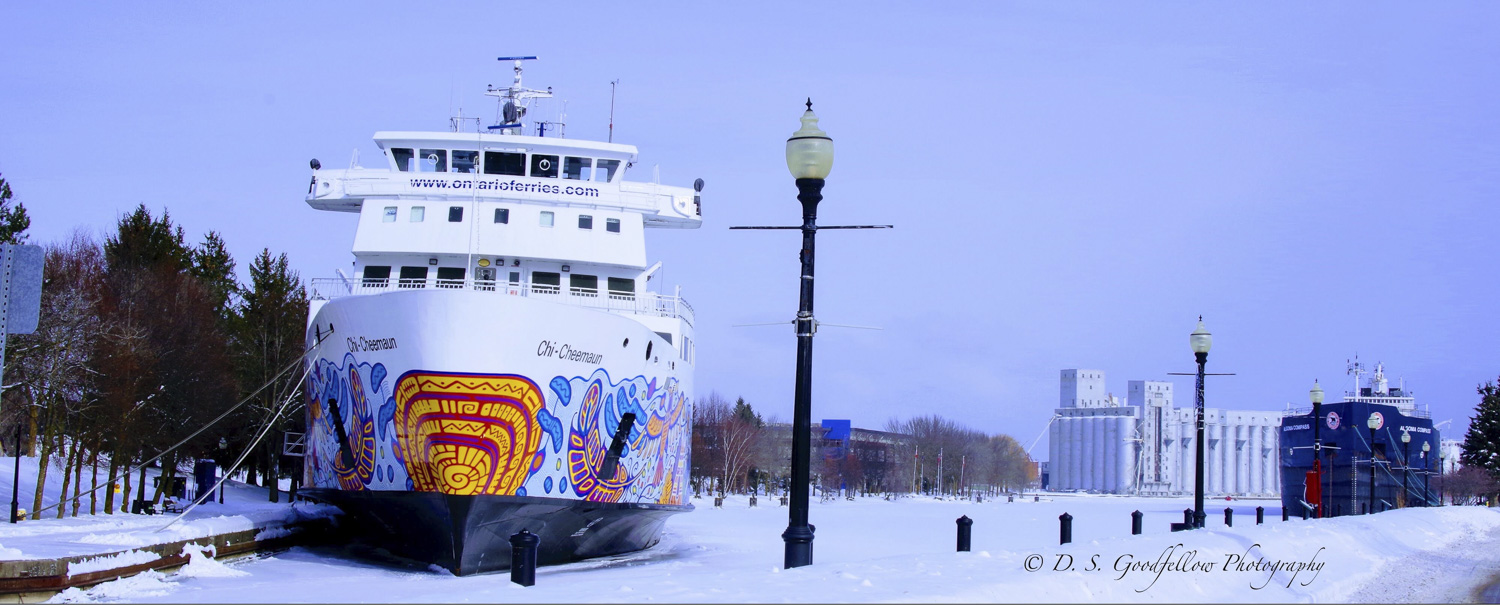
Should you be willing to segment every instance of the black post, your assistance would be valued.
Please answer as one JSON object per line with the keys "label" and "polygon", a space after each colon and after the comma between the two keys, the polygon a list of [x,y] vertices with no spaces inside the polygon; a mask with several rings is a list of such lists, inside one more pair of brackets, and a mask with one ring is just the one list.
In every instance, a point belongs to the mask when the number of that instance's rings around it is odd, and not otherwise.
{"label": "black post", "polygon": [[1376,470],[1376,461],[1374,448],[1375,430],[1373,427],[1369,429],[1370,435],[1371,458],[1370,485],[1369,505],[1368,509],[1372,515],[1375,511],[1375,492]]}
{"label": "black post", "polygon": [[971,529],[973,521],[965,515],[956,520],[957,528],[957,552],[969,552],[971,549]]}
{"label": "black post", "polygon": [[18,495],[19,491],[19,484],[18,486],[19,475],[22,429],[19,420],[16,427],[15,442],[15,466],[13,476],[13,496],[11,504],[10,522],[13,524],[19,521]]}
{"label": "black post", "polygon": [[1264,523],[1264,506],[1256,506],[1256,525],[1260,525]]}
{"label": "black post", "polygon": [[1424,507],[1430,506],[1430,479],[1431,471],[1430,458],[1425,458],[1424,454],[1424,484],[1423,497],[1422,499]]}
{"label": "black post", "polygon": [[524,529],[522,531],[511,536],[508,541],[512,544],[511,582],[528,587],[534,585],[539,537]]}
{"label": "black post", "polygon": [[[1313,450],[1315,462],[1319,471],[1322,471],[1321,460],[1322,456],[1321,453],[1322,447],[1320,434],[1321,416],[1321,401],[1313,401],[1313,414],[1312,425],[1314,433],[1314,448]],[[1324,496],[1326,495],[1320,488],[1320,495],[1319,502],[1315,503],[1319,517],[1323,516]]]}
{"label": "black post", "polygon": [[1194,527],[1200,528],[1204,527],[1206,519],[1206,513],[1204,509],[1205,485],[1205,463],[1204,376],[1207,352],[1194,352],[1197,363],[1196,394],[1196,418],[1197,432],[1195,478],[1195,484]]}
{"label": "black post", "polygon": [[1190,528],[1195,527],[1194,522],[1194,513],[1193,509],[1184,509],[1184,525]]}
{"label": "black post", "polygon": [[1301,509],[1301,514],[1302,520],[1307,520],[1309,515],[1307,507],[1303,506]]}
{"label": "black post", "polygon": [[1224,522],[1227,527],[1232,527],[1233,521],[1233,512],[1232,508],[1226,508],[1224,511]]}
{"label": "black post", "polygon": [[788,569],[812,564],[812,543],[814,536],[808,524],[808,487],[810,471],[810,451],[812,340],[815,328],[813,315],[814,275],[814,259],[817,205],[822,199],[821,191],[825,183],[824,179],[797,179],[798,198],[803,208],[803,214],[799,308],[795,324],[798,341],[794,399],[794,413],[792,455],[792,499],[789,511],[789,525],[782,535],[785,543],[784,567]]}
{"label": "black post", "polygon": [[1073,517],[1066,512],[1059,516],[1060,522],[1060,544],[1067,544],[1072,542],[1072,531],[1071,524]]}
{"label": "black post", "polygon": [[1131,514],[1132,520],[1132,535],[1140,535],[1142,532],[1143,514],[1138,509]]}
{"label": "black post", "polygon": [[1402,488],[1401,501],[1408,500],[1410,496],[1408,485],[1408,479],[1410,471],[1409,460],[1409,456],[1410,444],[1409,440],[1404,440],[1403,445]]}
{"label": "black post", "polygon": [[1289,512],[1284,505],[1282,508],[1282,517],[1284,522],[1289,520]]}

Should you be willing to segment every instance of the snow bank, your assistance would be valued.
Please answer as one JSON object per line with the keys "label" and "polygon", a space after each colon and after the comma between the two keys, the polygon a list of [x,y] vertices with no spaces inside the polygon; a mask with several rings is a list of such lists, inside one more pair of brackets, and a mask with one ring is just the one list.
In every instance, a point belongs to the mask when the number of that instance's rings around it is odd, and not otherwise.
{"label": "snow bank", "polygon": [[233,569],[213,558],[215,549],[211,544],[206,548],[193,544],[184,546],[183,554],[189,557],[189,562],[178,570],[173,576],[174,579],[189,578],[216,578],[245,576],[249,573]]}
{"label": "snow bank", "polygon": [[86,559],[69,563],[67,572],[69,577],[80,574],[120,568],[152,562],[161,558],[158,554],[147,551],[131,550],[110,555]]}

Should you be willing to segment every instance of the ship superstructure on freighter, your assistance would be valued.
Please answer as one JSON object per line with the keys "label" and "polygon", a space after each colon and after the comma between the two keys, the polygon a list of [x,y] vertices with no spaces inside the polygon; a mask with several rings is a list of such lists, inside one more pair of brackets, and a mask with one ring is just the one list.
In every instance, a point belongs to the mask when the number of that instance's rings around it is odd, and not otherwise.
{"label": "ship superstructure on freighter", "polygon": [[359,214],[352,273],[314,281],[308,345],[323,340],[310,357],[305,475],[307,495],[342,507],[360,532],[400,555],[441,565],[461,575],[508,568],[509,536],[524,529],[540,536],[541,562],[556,562],[642,549],[657,541],[667,516],[692,509],[687,500],[694,354],[693,311],[678,293],[653,292],[647,287],[661,263],[647,264],[645,229],[699,227],[699,189],[625,180],[637,150],[633,146],[562,138],[558,123],[524,121],[531,103],[552,93],[522,87],[520,59],[515,60],[514,84],[488,91],[501,102],[496,125],[464,133],[462,120],[449,132],[376,132],[374,139],[384,155],[381,168],[323,169],[316,161],[307,201],[315,209]]}

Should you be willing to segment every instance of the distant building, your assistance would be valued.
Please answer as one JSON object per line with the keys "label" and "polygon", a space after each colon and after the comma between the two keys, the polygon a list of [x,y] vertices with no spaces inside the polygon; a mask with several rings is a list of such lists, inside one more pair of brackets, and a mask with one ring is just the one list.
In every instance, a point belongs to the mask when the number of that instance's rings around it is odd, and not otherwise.
{"label": "distant building", "polygon": [[[1104,371],[1071,369],[1060,372],[1060,401],[1049,430],[1048,488],[1057,491],[1082,490],[1103,493],[1155,495],[1180,495],[1194,492],[1196,452],[1196,417],[1194,407],[1175,408],[1171,382],[1130,380],[1126,402],[1106,391]],[[1206,408],[1205,413],[1206,463],[1205,489],[1206,495],[1277,496],[1280,490],[1278,441],[1281,413],[1274,411],[1241,411]]]}
{"label": "distant building", "polygon": [[1442,473],[1445,474],[1455,472],[1463,467],[1459,460],[1462,454],[1463,449],[1461,440],[1453,439],[1444,439],[1440,441],[1439,451],[1440,461],[1442,465]]}
{"label": "distant building", "polygon": [[[811,425],[811,458],[813,475],[820,475],[825,468],[837,473],[842,471],[854,476],[844,478],[844,487],[862,488],[866,491],[883,491],[907,484],[892,475],[898,466],[897,451],[903,448],[910,452],[911,437],[903,434],[852,427],[852,421],[845,419],[825,419]],[[782,477],[790,475],[791,439],[792,425],[788,423],[768,423],[765,427],[767,440],[778,445],[773,459],[781,463],[780,469],[762,469]],[[837,488],[839,482],[831,478],[824,478],[827,485]]]}

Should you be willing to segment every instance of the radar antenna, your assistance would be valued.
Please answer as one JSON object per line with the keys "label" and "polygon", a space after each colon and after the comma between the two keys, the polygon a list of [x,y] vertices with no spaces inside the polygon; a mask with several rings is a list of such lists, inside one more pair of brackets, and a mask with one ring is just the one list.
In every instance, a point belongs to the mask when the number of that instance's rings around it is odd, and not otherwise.
{"label": "radar antenna", "polygon": [[1347,361],[1346,375],[1352,375],[1354,378],[1354,388],[1351,395],[1358,396],[1360,392],[1360,378],[1362,374],[1366,373],[1366,368],[1364,364],[1359,361],[1357,353],[1352,361]]}
{"label": "radar antenna", "polygon": [[522,85],[522,61],[538,59],[534,56],[517,56],[515,57],[498,57],[499,61],[512,61],[514,65],[514,80],[510,87],[500,88],[492,86],[487,88],[486,95],[497,97],[500,105],[497,116],[497,123],[487,127],[490,131],[500,134],[519,134],[522,127],[521,119],[525,116],[532,100],[540,98],[550,98],[553,94],[550,86],[546,91],[526,88]]}

